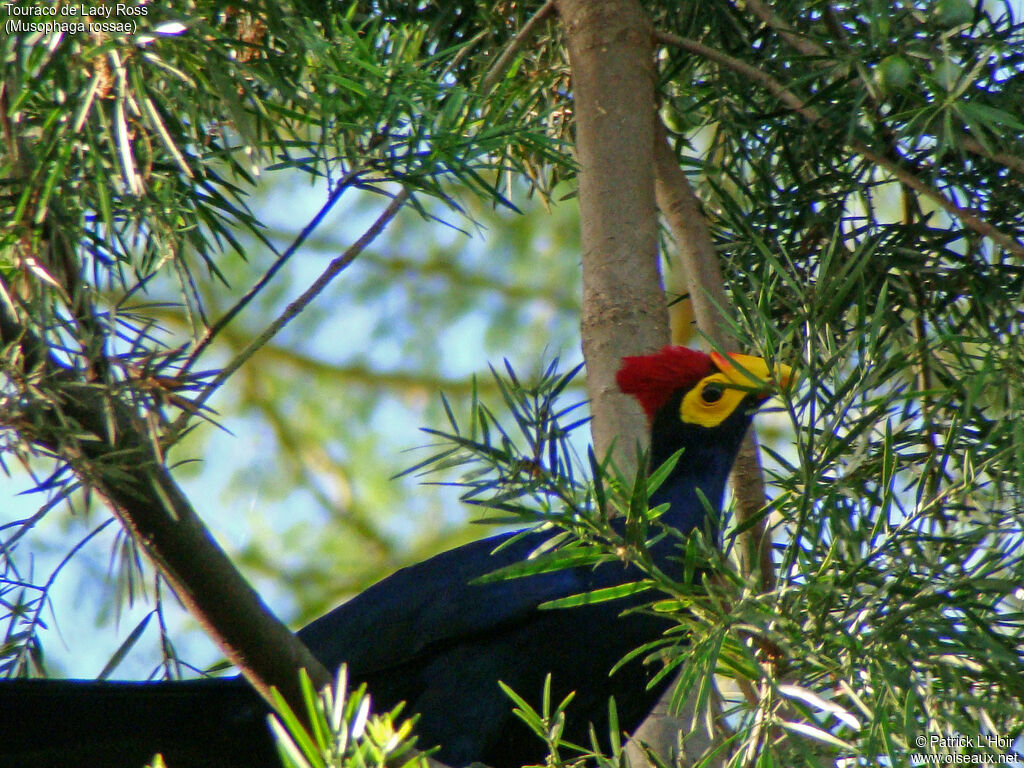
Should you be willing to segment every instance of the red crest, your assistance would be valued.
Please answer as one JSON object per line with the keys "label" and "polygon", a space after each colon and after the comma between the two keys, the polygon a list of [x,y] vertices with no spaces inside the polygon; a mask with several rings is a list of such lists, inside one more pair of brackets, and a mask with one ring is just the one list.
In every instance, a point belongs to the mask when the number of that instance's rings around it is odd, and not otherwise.
{"label": "red crest", "polygon": [[704,378],[717,370],[712,358],[706,353],[681,346],[664,346],[659,352],[650,355],[625,357],[615,379],[622,393],[635,396],[650,420],[674,393],[681,389],[688,389]]}

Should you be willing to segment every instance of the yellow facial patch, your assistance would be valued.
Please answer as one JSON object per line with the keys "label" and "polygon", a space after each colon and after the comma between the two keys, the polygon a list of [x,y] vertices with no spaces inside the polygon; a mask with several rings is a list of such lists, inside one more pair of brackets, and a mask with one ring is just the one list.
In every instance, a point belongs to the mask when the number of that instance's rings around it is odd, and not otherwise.
{"label": "yellow facial patch", "polygon": [[712,352],[711,357],[719,371],[704,378],[685,395],[680,406],[680,417],[682,421],[710,428],[717,426],[732,414],[748,394],[767,396],[780,386],[787,386],[793,376],[790,366],[778,364],[772,370],[762,358],[738,354],[722,355]]}

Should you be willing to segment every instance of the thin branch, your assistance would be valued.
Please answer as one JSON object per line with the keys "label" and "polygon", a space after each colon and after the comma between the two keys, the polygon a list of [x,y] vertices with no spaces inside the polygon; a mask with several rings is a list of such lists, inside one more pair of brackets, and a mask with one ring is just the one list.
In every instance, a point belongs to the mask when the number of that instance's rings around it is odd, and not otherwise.
{"label": "thin branch", "polygon": [[[82,378],[80,370],[63,368],[50,352],[27,356],[23,351],[22,364],[34,355],[33,381],[33,392],[44,392],[28,399],[17,416],[19,436],[48,450],[65,461],[85,485],[103,497],[122,524],[143,547],[151,561],[161,571],[187,609],[249,681],[269,702],[271,686],[276,687],[296,710],[301,712],[304,700],[297,672],[304,667],[318,688],[331,683],[330,674],[309,651],[268,609],[211,535],[161,459],[160,453],[134,408]],[[0,343],[31,351],[45,350],[45,341],[21,324],[12,304],[0,302]],[[9,297],[9,292],[0,280],[0,294]]]}
{"label": "thin branch", "polygon": [[[989,239],[1019,257],[1024,258],[1024,246],[979,216],[974,210],[960,206],[933,187],[923,181],[915,174],[856,139],[848,138],[844,141],[848,148],[887,171],[903,184],[934,202],[947,213],[959,219],[964,226]],[[663,44],[672,45],[724,66],[748,78],[764,87],[784,104],[811,122],[827,129],[832,127],[828,120],[769,74],[743,61],[696,41],[661,31],[654,31],[655,39]]]}
{"label": "thin branch", "polygon": [[547,0],[543,6],[527,21],[488,70],[481,84],[481,92],[486,94],[491,91],[519,52],[533,36],[539,24],[551,15],[555,8],[555,0]]}
{"label": "thin branch", "polygon": [[807,106],[805,102],[767,73],[747,63],[697,41],[659,30],[655,30],[654,35],[656,41],[667,45],[671,45],[727,67],[761,85],[789,107],[813,122],[823,122],[824,118],[812,107]]}
{"label": "thin branch", "polygon": [[744,5],[768,26],[778,32],[781,37],[794,48],[804,55],[810,57],[822,57],[827,55],[827,50],[813,41],[794,32],[789,24],[780,18],[767,6],[759,0],[744,0]]}
{"label": "thin branch", "polygon": [[961,146],[968,151],[999,163],[1010,169],[1020,174],[1024,174],[1024,158],[1005,153],[993,153],[987,149],[978,141],[970,137],[963,137],[961,140]]}
{"label": "thin branch", "polygon": [[[815,42],[794,32],[789,24],[778,16],[760,0],[746,0],[744,5],[765,24],[776,32],[797,51],[806,56],[814,58],[825,58],[829,56],[828,50]],[[966,135],[960,139],[961,146],[968,151],[1001,164],[1013,171],[1024,174],[1024,159],[1007,153],[993,153],[980,142]],[[844,29],[837,23],[828,25],[838,39],[845,41]],[[831,8],[827,8],[826,20],[833,19],[834,15]],[[871,83],[864,83],[867,87]]]}
{"label": "thin branch", "polygon": [[1024,258],[1024,245],[1006,234],[979,216],[974,210],[960,206],[923,181],[916,175],[892,162],[857,140],[848,140],[847,145],[855,152],[890,172],[897,180],[939,205],[944,211],[960,220],[962,224],[983,237],[987,237],[1017,257]]}
{"label": "thin branch", "polygon": [[[690,300],[698,326],[713,345],[725,350],[735,350],[735,342],[728,330],[724,315],[730,306],[717,254],[697,197],[669,145],[663,128],[658,125],[655,138],[656,197],[658,205],[672,232],[686,276]],[[761,512],[765,503],[765,485],[755,436],[751,431],[744,441],[733,467],[731,483],[736,500],[738,517],[742,524],[752,520]],[[743,568],[746,573],[759,572],[762,589],[767,593],[775,586],[774,566],[771,554],[771,541],[763,518],[759,519],[742,534]]]}
{"label": "thin branch", "polygon": [[388,223],[398,212],[409,197],[408,189],[403,188],[393,199],[384,211],[358,240],[343,253],[332,261],[324,271],[305,292],[287,306],[280,316],[275,320],[242,351],[223,368],[193,403],[192,407],[183,412],[174,426],[176,431],[183,428],[187,419],[200,410],[212,394],[250,358],[279,332],[318,296],[336,276],[349,266],[362,251],[381,233]]}
{"label": "thin branch", "polygon": [[[36,605],[29,617],[21,619],[21,625],[19,629],[23,632],[25,625],[29,627],[29,631],[33,637],[37,627],[41,625],[41,614],[49,603],[51,591],[60,573],[87,544],[113,522],[113,518],[109,518],[95,527],[66,552],[64,556],[51,572],[45,583],[35,588],[41,593],[35,601]],[[31,636],[23,642],[18,642],[18,651],[13,657],[20,671],[21,665],[25,664],[25,657],[29,650],[32,640]]]}
{"label": "thin branch", "polygon": [[715,346],[731,351],[734,347],[734,343],[722,320],[730,305],[717,255],[700,203],[667,140],[663,127],[659,125],[656,129],[655,144],[656,196],[658,207],[672,232],[686,276],[689,296],[699,328]]}
{"label": "thin branch", "polygon": [[320,224],[350,185],[362,171],[353,169],[343,176],[331,191],[325,203],[296,237],[292,243],[279,256],[266,272],[243,297],[209,328],[204,336],[191,353],[182,368],[180,375],[185,375],[218,334],[256,297]]}
{"label": "thin branch", "polygon": [[[493,292],[510,301],[541,301],[551,305],[552,310],[577,313],[580,309],[580,300],[570,287],[560,282],[550,286],[541,281],[518,280],[510,283],[508,279],[502,279],[481,271],[468,268],[446,257],[429,258],[425,260],[405,257],[391,253],[384,255],[367,250],[360,257],[361,263],[372,265],[383,272],[401,276],[415,275],[419,278],[426,279],[437,277],[454,286],[456,290],[470,289]],[[320,251],[334,248],[335,242],[328,238],[315,238],[307,242],[309,248]],[[267,229],[267,236],[271,238],[280,236],[279,230]]]}
{"label": "thin branch", "polygon": [[[475,376],[453,378],[439,374],[398,369],[380,370],[362,363],[334,363],[306,353],[292,345],[275,343],[265,344],[260,354],[275,366],[289,366],[305,376],[328,377],[334,381],[368,386],[377,389],[392,389],[402,393],[417,391],[432,393],[440,392],[459,397],[467,397],[473,392],[498,391],[498,385],[489,377],[479,379]],[[152,307],[152,316],[169,328],[187,323],[182,314],[173,307]],[[229,350],[241,349],[251,336],[240,329],[229,328],[220,334],[221,343]],[[581,391],[585,385],[578,379],[568,384],[567,391]],[[519,287],[519,291],[525,296],[529,295],[529,287]],[[556,307],[568,311],[573,310],[567,299],[565,307]],[[461,285],[460,279],[452,279],[452,285]],[[396,263],[388,261],[384,266],[393,267]],[[478,276],[468,273],[469,280]]]}

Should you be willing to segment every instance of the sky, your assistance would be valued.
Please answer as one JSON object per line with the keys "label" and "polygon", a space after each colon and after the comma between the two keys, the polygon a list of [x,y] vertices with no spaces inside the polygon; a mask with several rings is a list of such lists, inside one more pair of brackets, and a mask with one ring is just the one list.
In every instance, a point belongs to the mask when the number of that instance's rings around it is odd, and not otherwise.
{"label": "sky", "polygon": [[[241,552],[267,525],[282,531],[303,521],[322,524],[322,510],[310,493],[299,489],[282,499],[266,499],[258,487],[240,487],[257,460],[272,461],[273,437],[264,421],[249,414],[233,414],[221,429],[205,427],[200,469],[176,474],[184,490],[228,552]],[[50,671],[61,676],[91,678],[99,675],[123,640],[149,614],[151,606],[141,600],[111,616],[112,557],[120,526],[110,524],[64,567],[54,585],[43,637]],[[309,310],[323,313],[312,335],[297,323],[284,329],[276,340],[336,364],[357,360],[381,371],[409,370],[405,354],[411,337],[400,328],[431,315],[427,306],[409,306],[411,292],[397,285],[366,301],[354,301],[343,289],[345,281],[360,283],[371,268],[357,261],[336,279],[340,291],[327,290]],[[458,381],[474,375],[489,377],[488,362],[500,366],[507,356],[518,370],[530,371],[537,365],[532,349],[504,346],[495,360],[481,351],[494,346],[485,339],[492,319],[472,310],[438,331],[437,374]],[[462,259],[485,273],[491,260],[508,258],[512,244],[500,241],[496,232],[467,226],[463,232],[439,223],[421,224],[409,209],[392,243],[383,238],[373,247],[419,257],[421,238],[429,238],[435,246],[453,246]],[[375,197],[369,203],[340,205],[319,229],[339,249],[303,248],[289,264],[282,284],[288,287],[274,302],[282,308],[316,278],[330,259],[365,230],[382,207]],[[268,193],[254,199],[255,213],[270,231],[297,232],[315,213],[327,195],[325,187],[286,177],[273,179]],[[395,475],[420,458],[400,451],[427,443],[419,427],[445,425],[420,423],[421,404],[384,397],[367,428],[389,436],[386,442],[399,447],[384,472]],[[73,520],[60,511],[45,518],[34,531],[32,567],[36,584],[62,562],[69,548],[105,519],[101,513]],[[171,630],[181,656],[200,667],[219,661],[221,654],[186,613],[172,609]],[[0,494],[6,500],[2,522],[32,516],[41,502],[27,477],[16,473],[12,478],[0,477]],[[153,673],[156,661],[156,622],[150,622],[142,639],[116,669],[114,678],[145,679]],[[255,585],[272,610],[288,622],[295,609],[288,585],[262,574],[253,574]],[[415,524],[400,514],[389,518],[391,534],[400,539],[416,536]],[[243,328],[260,328],[271,319],[250,308],[239,320]],[[456,503],[453,491],[446,524],[454,524],[475,513]],[[236,394],[230,384],[209,402],[220,413]],[[581,359],[577,340],[570,349],[548,350],[563,353],[567,368]],[[207,368],[224,363],[215,352],[200,367]],[[445,298],[423,293],[422,301]],[[551,339],[564,337],[564,328]],[[439,392],[426,395],[436,401]]]}

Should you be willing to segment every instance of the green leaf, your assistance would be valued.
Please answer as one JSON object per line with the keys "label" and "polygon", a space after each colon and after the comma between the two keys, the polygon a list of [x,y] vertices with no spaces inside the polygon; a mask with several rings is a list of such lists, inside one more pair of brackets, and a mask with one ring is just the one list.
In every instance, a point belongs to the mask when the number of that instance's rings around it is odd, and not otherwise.
{"label": "green leaf", "polygon": [[144,632],[153,616],[152,610],[137,624],[107,662],[97,677],[98,680],[106,680],[120,664],[136,644]]}
{"label": "green leaf", "polygon": [[479,584],[493,583],[501,581],[585,566],[595,565],[608,559],[609,555],[600,547],[574,547],[566,549],[561,549],[524,560],[502,568],[475,579],[472,583]]}
{"label": "green leaf", "polygon": [[653,585],[650,581],[640,581],[616,586],[604,588],[545,602],[539,605],[539,609],[557,609],[575,607],[581,605],[591,605],[616,599],[640,593],[651,589]]}

